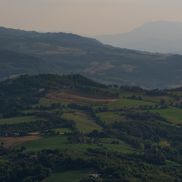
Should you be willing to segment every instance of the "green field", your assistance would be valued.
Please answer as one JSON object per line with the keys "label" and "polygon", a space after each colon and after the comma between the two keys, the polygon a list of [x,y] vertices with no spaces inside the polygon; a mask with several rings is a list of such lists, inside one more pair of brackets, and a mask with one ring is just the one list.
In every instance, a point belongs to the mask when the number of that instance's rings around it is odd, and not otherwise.
{"label": "green field", "polygon": [[124,107],[128,108],[135,107],[135,108],[141,106],[145,106],[145,105],[149,106],[154,104],[151,102],[149,102],[141,100],[136,100],[123,98],[121,99],[120,99],[116,101],[109,104],[109,108],[112,109],[119,109]]}
{"label": "green field", "polygon": [[73,111],[65,113],[64,112],[63,118],[70,120],[73,120],[76,124],[76,126],[81,132],[88,133],[93,131],[96,130],[100,131],[102,128],[91,119],[87,114],[80,111]]}
{"label": "green field", "polygon": [[169,108],[165,109],[161,109],[153,110],[153,111],[158,113],[163,117],[167,119],[169,121],[175,124],[182,124],[182,109],[176,108]]}
{"label": "green field", "polygon": [[5,124],[17,124],[31,122],[36,121],[38,118],[34,116],[21,116],[23,117],[18,117],[6,118],[0,119],[0,125]]}
{"label": "green field", "polygon": [[170,102],[170,101],[174,100],[169,96],[145,96],[142,98],[149,102],[152,102],[158,104],[162,101],[161,100],[165,101],[168,105]]}
{"label": "green field", "polygon": [[27,142],[23,144],[28,150],[33,151],[39,151],[43,149],[58,149],[61,151],[70,151],[73,153],[80,153],[84,154],[84,151],[85,153],[87,149],[92,148],[97,148],[102,147],[100,148],[105,148],[112,151],[124,153],[131,153],[135,150],[128,145],[122,142],[123,143],[117,144],[113,144],[104,142],[98,145],[99,144],[77,144],[79,143],[74,144],[68,143],[67,138],[64,136],[55,136],[53,137],[46,137],[36,140]]}
{"label": "green field", "polygon": [[101,120],[107,124],[112,124],[112,123],[120,121],[122,119],[122,115],[121,117],[118,113],[114,112],[102,112],[97,114],[100,118]]}
{"label": "green field", "polygon": [[42,181],[45,182],[78,182],[83,178],[87,176],[87,171],[63,171],[61,172],[55,173],[51,175],[51,176],[44,180]]}
{"label": "green field", "polygon": [[83,144],[72,144],[68,143],[67,138],[64,136],[56,136],[54,137],[48,137],[42,138],[38,140],[28,142],[23,144],[28,150],[33,151],[39,151],[45,149],[50,149],[54,150],[55,149],[59,149],[61,151],[70,151],[72,154],[73,157],[75,153],[77,155],[83,154],[89,148],[93,148],[94,146],[95,145]]}

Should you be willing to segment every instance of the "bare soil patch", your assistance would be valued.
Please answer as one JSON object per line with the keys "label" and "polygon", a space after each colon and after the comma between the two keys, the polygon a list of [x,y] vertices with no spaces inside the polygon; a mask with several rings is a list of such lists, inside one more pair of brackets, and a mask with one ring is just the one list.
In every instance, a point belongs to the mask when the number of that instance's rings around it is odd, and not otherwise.
{"label": "bare soil patch", "polygon": [[4,146],[5,148],[14,147],[14,146],[22,144],[28,141],[31,141],[36,140],[42,138],[38,135],[34,135],[30,136],[16,137],[0,137],[0,142],[3,142],[4,144]]}
{"label": "bare soil patch", "polygon": [[119,99],[115,98],[97,98],[96,96],[80,95],[82,94],[73,93],[69,91],[63,91],[61,92],[52,92],[48,94],[47,94],[46,98],[53,100],[61,100],[66,102],[85,103],[89,103],[87,102],[91,103],[104,104],[108,104],[117,100]]}

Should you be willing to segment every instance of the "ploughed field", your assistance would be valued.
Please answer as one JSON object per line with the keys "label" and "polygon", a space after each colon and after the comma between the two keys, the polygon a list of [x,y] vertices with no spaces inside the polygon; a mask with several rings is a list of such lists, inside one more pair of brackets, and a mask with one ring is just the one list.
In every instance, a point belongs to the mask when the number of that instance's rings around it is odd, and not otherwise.
{"label": "ploughed field", "polygon": [[182,92],[180,89],[168,90],[145,90],[135,87],[131,87],[105,86],[94,82],[79,75],[60,76],[52,75],[41,75],[39,76],[25,76],[15,79],[6,81],[1,83],[0,92],[1,107],[0,108],[0,140],[1,144],[0,151],[0,182],[12,181],[16,176],[17,181],[41,181],[45,182],[54,181],[69,182],[112,181],[126,181],[131,182],[148,181],[164,181],[174,182],[182,180],[182,147],[181,143],[182,137]]}

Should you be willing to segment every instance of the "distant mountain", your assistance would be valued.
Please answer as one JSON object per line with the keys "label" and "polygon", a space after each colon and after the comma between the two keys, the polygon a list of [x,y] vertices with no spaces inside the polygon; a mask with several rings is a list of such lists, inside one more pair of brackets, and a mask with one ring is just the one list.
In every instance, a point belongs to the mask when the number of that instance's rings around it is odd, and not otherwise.
{"label": "distant mountain", "polygon": [[123,48],[126,48],[140,50],[153,52],[170,53],[177,53],[182,54],[182,22],[176,22],[161,21],[157,22],[152,22],[146,23],[140,27],[137,28],[129,32],[116,35],[112,35],[98,36],[97,39],[104,43]]}
{"label": "distant mountain", "polygon": [[105,45],[94,39],[66,33],[41,33],[30,31],[15,30],[15,29],[0,28],[0,80],[4,79],[8,77],[13,77],[20,74],[33,74],[46,73],[61,74],[78,73],[100,82],[108,84],[131,85],[140,86],[146,88],[163,88],[181,86],[182,84],[182,56],[166,54],[155,54],[151,53],[126,49],[116,48],[111,46]]}

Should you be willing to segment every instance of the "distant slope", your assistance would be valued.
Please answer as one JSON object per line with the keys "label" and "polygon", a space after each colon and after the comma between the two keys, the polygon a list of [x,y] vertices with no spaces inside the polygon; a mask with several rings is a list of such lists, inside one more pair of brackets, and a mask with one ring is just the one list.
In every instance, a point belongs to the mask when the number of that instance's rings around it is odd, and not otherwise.
{"label": "distant slope", "polygon": [[[93,46],[102,46],[102,44],[96,40],[91,38],[82,37],[74,34],[68,33],[41,33],[33,31],[27,31],[15,29],[0,27],[0,41],[1,39],[0,45],[0,49],[8,49],[12,50],[13,49],[21,51],[28,51],[27,48],[31,48],[30,52],[39,50],[39,48],[41,52],[42,50],[48,48],[46,49],[50,50],[50,48],[61,48],[61,46],[68,48],[77,48],[77,49],[81,48],[88,49]],[[55,46],[53,47],[50,46]]]}
{"label": "distant slope", "polygon": [[137,28],[129,32],[121,34],[115,35],[98,36],[97,38],[104,43],[109,44],[120,47],[125,48],[140,50],[153,52],[170,53],[181,53],[182,55],[182,22],[173,22],[161,21],[159,22],[152,22],[146,23],[140,27]]}
{"label": "distant slope", "polygon": [[147,88],[164,88],[182,85],[182,56],[175,55],[159,54],[116,48],[111,46],[104,45],[96,40],[72,34],[62,33],[46,33],[30,32],[4,28],[0,28],[0,80],[16,75],[23,74],[31,74],[46,73],[61,74],[78,73],[100,82],[110,84],[116,83],[120,85],[135,85]]}
{"label": "distant slope", "polygon": [[40,73],[44,71],[49,71],[43,63],[43,62],[44,61],[39,58],[29,55],[6,50],[0,50],[0,78],[3,78],[15,76],[21,74],[23,74],[28,73],[26,74]]}

